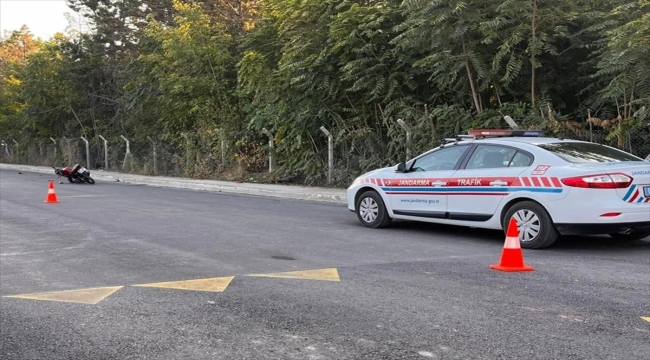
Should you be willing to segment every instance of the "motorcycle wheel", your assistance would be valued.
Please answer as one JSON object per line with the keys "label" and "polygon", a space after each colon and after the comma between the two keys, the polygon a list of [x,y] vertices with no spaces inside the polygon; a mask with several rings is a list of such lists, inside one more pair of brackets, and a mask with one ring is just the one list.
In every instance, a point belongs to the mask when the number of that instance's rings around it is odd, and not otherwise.
{"label": "motorcycle wheel", "polygon": [[68,176],[68,180],[70,183],[74,183],[75,181],[71,178],[73,177]]}
{"label": "motorcycle wheel", "polygon": [[86,179],[86,181],[90,184],[95,184],[95,180],[89,176]]}

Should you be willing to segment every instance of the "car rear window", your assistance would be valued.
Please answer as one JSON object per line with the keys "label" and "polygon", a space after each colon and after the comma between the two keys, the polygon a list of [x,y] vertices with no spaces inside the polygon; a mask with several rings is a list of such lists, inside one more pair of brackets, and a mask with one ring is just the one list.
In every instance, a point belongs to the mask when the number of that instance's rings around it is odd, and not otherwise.
{"label": "car rear window", "polygon": [[599,144],[578,142],[560,142],[554,143],[539,144],[538,146],[555,154],[565,160],[572,163],[614,162],[633,161],[642,161],[642,159],[623,151]]}

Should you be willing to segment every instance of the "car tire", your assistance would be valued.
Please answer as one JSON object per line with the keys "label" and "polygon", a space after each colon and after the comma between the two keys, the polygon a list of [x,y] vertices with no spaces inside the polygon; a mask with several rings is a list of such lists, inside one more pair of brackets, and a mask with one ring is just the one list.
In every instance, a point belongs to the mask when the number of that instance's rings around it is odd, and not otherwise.
{"label": "car tire", "polygon": [[374,190],[368,190],[361,194],[357,200],[356,205],[356,213],[359,220],[364,226],[371,228],[382,228],[388,226],[392,221],[387,211],[382,197]]}
{"label": "car tire", "polygon": [[[511,218],[515,218],[519,227],[520,239],[520,247],[527,249],[539,249],[548,247],[555,243],[559,237],[559,233],[556,228],[549,214],[542,206],[535,202],[529,201],[523,201],[515,204],[509,208],[505,214],[503,221],[504,232],[507,232],[507,228]],[[523,227],[519,222],[524,221]]]}
{"label": "car tire", "polygon": [[613,233],[609,234],[609,236],[616,240],[623,241],[634,241],[643,239],[649,236],[650,236],[650,231],[636,231],[638,232],[633,232],[628,234],[618,233]]}

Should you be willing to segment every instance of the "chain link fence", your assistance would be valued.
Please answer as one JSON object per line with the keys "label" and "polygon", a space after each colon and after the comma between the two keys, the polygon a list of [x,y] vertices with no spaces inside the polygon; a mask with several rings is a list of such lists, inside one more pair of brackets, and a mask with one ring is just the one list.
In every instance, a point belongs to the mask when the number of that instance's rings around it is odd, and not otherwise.
{"label": "chain link fence", "polygon": [[650,153],[650,127],[637,129],[624,132],[619,136],[612,136],[610,131],[603,129],[591,130],[587,129],[583,130],[566,130],[564,136],[567,138],[598,143],[621,149],[632,154],[645,159]]}
{"label": "chain link fence", "polygon": [[[383,133],[357,133],[352,136],[334,132],[334,152],[332,179],[328,182],[328,150],[326,137],[312,139],[310,145],[315,150],[308,156],[285,167],[301,166],[304,174],[287,172],[275,165],[273,172],[269,172],[268,156],[271,151],[266,136],[257,134],[239,134],[229,137],[215,137],[187,136],[175,146],[156,139],[144,141],[129,141],[128,153],[126,142],[119,137],[107,138],[107,153],[100,138],[88,138],[90,161],[86,160],[86,143],[79,138],[48,139],[36,142],[1,141],[0,162],[7,163],[63,167],[80,163],[95,171],[105,170],[146,175],[269,182],[314,185],[346,185],[363,171],[394,164],[405,159],[408,145],[412,157],[439,145],[439,141],[415,129],[408,143],[401,128]],[[563,134],[557,134],[566,138],[600,143],[624,150],[642,158],[650,156],[650,126],[614,136],[611,131],[604,129],[565,129]],[[438,138],[454,136],[457,129],[446,129],[438,132]],[[283,150],[272,149],[276,163],[282,163]],[[397,158],[391,158],[391,154],[402,154]]]}

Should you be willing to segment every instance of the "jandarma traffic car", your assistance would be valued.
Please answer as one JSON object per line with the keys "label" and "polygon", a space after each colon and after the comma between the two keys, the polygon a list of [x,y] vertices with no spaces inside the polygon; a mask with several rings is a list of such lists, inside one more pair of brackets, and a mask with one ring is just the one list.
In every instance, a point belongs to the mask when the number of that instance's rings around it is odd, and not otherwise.
{"label": "jandarma traffic car", "polygon": [[650,163],[629,153],[604,145],[588,142],[542,136],[544,131],[516,130],[470,130],[469,134],[446,140],[443,144],[404,163],[368,172],[356,178],[347,190],[349,210],[356,213],[360,222],[368,228],[387,227],[393,219],[399,219],[491,229],[504,229],[513,217],[519,226],[521,247],[530,249],[547,247],[553,244],[560,235],[577,234],[584,235],[607,234],[618,240],[642,239],[650,235]]}

